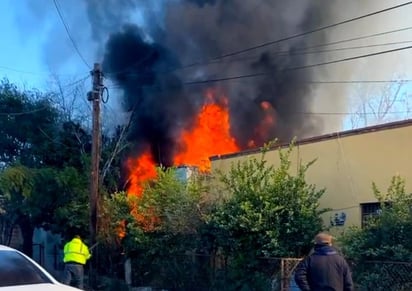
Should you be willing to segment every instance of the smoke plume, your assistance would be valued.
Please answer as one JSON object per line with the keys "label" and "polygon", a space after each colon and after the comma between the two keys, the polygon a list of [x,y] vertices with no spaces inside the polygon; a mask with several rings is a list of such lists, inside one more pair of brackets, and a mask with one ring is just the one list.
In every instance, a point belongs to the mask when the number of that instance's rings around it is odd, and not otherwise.
{"label": "smoke plume", "polygon": [[[301,137],[322,133],[322,123],[314,116],[305,115],[313,102],[310,82],[313,78],[311,71],[299,68],[308,64],[309,57],[304,54],[299,55],[292,53],[313,44],[324,41],[324,34],[317,33],[226,57],[219,58],[227,54],[302,32],[322,25],[323,13],[327,6],[319,7],[310,0],[286,1],[205,0],[165,1],[161,8],[133,5],[134,1],[124,1],[126,8],[145,9],[143,24],[128,23],[110,35],[106,45],[103,66],[106,75],[123,89],[125,110],[132,112],[133,119],[130,138],[139,147],[150,146],[154,157],[163,164],[168,165],[176,148],[175,140],[182,129],[190,128],[199,109],[203,105],[205,89],[212,88],[224,93],[228,100],[232,133],[241,149],[245,149],[252,139],[256,146],[275,138],[285,142],[296,136]],[[198,81],[218,79],[257,74],[257,76],[217,82],[208,82],[200,84],[187,84]],[[260,130],[269,109],[274,120],[265,126],[265,130]],[[124,18],[132,19],[130,15]]]}

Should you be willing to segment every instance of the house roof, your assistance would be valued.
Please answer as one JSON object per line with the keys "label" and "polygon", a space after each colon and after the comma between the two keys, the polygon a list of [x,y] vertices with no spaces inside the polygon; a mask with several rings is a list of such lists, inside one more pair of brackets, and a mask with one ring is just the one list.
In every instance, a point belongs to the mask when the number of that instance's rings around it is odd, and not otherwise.
{"label": "house roof", "polygon": [[[356,129],[326,134],[298,140],[294,144],[298,145],[313,143],[333,139],[356,135],[369,133],[378,131],[382,131],[397,128],[406,127],[412,125],[412,119],[407,119],[405,120],[387,123]],[[211,156],[210,159],[211,161],[215,160],[231,158],[246,155],[258,153],[261,151],[261,147],[237,152],[220,155]],[[285,147],[289,146],[289,142],[275,145],[273,148]]]}

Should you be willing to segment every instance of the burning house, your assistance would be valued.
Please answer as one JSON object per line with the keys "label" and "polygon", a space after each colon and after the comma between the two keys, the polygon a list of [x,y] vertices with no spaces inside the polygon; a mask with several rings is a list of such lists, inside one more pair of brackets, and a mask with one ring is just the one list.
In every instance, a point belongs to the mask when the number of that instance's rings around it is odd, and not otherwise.
{"label": "burning house", "polygon": [[[305,65],[314,58],[320,60],[321,56],[311,56],[307,54],[293,55],[294,51],[325,40],[323,32],[245,51],[241,50],[255,46],[265,40],[271,40],[294,34],[314,25],[320,25],[328,5],[320,7],[311,1],[262,1],[258,4],[252,1],[235,0],[231,1],[186,0],[164,2],[161,8],[140,6],[133,1],[124,1],[136,9],[145,9],[145,21],[142,25],[122,20],[122,25],[112,31],[105,46],[103,68],[106,76],[121,90],[123,109],[130,114],[131,124],[128,139],[134,146],[126,165],[126,174],[130,179],[129,193],[140,193],[139,182],[154,177],[154,165],[172,166],[187,165],[196,167],[203,171],[210,171],[210,156],[230,153],[257,147],[274,138],[287,141],[296,136],[302,138],[319,134],[323,131],[322,120],[318,117],[301,114],[309,109],[314,100],[313,72],[309,70],[289,69]],[[92,19],[103,19],[107,13],[108,6],[89,12]],[[151,13],[161,10],[161,21]]]}
{"label": "burning house", "polygon": [[[89,0],[89,14],[94,35],[101,38],[109,32],[102,54],[104,74],[121,90],[123,110],[131,115],[128,142],[134,146],[125,164],[125,174],[129,179],[128,193],[138,195],[141,191],[141,182],[156,176],[155,165],[174,166],[186,165],[206,172],[229,162],[234,153],[252,150],[275,138],[286,143],[296,136],[300,142],[296,151],[297,157],[307,159],[319,158],[315,171],[318,178],[308,177],[339,196],[326,196],[324,206],[335,209],[331,223],[339,226],[360,221],[360,204],[371,202],[370,181],[382,182],[398,171],[407,174],[405,160],[399,159],[400,164],[384,162],[390,155],[379,155],[389,148],[398,148],[411,143],[408,139],[401,145],[393,143],[400,137],[381,137],[400,131],[408,131],[410,127],[404,126],[400,129],[382,130],[366,129],[360,134],[344,133],[332,135],[325,139],[322,133],[339,131],[342,115],[328,116],[327,123],[322,115],[310,114],[313,109],[336,113],[346,108],[347,96],[345,88],[321,87],[315,81],[331,75],[335,78],[349,77],[352,67],[317,67],[312,64],[331,60],[326,55],[310,49],[326,46],[331,38],[341,34],[348,38],[353,31],[345,27],[341,30],[315,29],[335,23],[346,15],[358,15],[360,11],[375,10],[365,4],[356,2],[340,4],[335,1],[319,2],[307,0],[274,1],[214,0],[138,1],[128,0],[99,2]],[[372,25],[355,23],[358,30]],[[210,161],[208,157],[220,155],[225,158]],[[365,140],[376,137],[373,147]],[[408,156],[406,152],[399,150],[396,154]],[[377,169],[381,170],[380,174],[372,175]],[[347,155],[357,156],[349,161]],[[302,33],[314,29],[314,33]],[[364,153],[358,157],[358,151]],[[341,42],[342,38],[333,39]]]}

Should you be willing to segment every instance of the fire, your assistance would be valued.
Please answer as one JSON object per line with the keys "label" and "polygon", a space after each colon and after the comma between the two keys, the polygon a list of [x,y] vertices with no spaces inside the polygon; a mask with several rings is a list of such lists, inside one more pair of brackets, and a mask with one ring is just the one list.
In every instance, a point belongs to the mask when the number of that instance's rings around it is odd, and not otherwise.
{"label": "fire", "polygon": [[[177,152],[173,158],[173,162],[175,166],[183,165],[196,167],[201,171],[206,172],[210,171],[210,164],[209,157],[213,155],[223,154],[238,151],[239,149],[234,139],[230,133],[230,123],[227,99],[222,97],[218,101],[211,91],[206,96],[206,101],[197,116],[191,129],[183,131],[179,139]],[[148,150],[137,158],[128,158],[127,165],[129,172],[129,177],[130,185],[127,191],[129,195],[135,195],[140,198],[143,192],[144,183],[156,178],[156,168],[155,161]],[[155,215],[138,213],[138,205],[132,204],[132,214],[145,231],[152,231],[159,222]],[[119,230],[119,237],[125,234]]]}
{"label": "fire", "polygon": [[130,174],[129,179],[130,185],[128,190],[128,194],[140,196],[143,190],[143,184],[148,181],[156,177],[155,163],[149,151],[145,151],[140,157],[136,158],[129,158],[127,161],[127,167]]}
{"label": "fire", "polygon": [[[127,167],[130,173],[129,182],[128,195],[134,195],[138,197],[142,196],[144,184],[149,181],[157,177],[155,163],[149,151],[145,151],[140,157],[136,158],[129,158],[127,161]],[[153,230],[157,222],[157,218],[153,215],[149,217],[149,216],[141,214],[136,210],[138,209],[136,200],[131,200],[131,207],[132,209],[131,214],[142,227],[144,230],[149,231]],[[117,232],[120,239],[124,237],[126,233],[125,224],[123,221],[117,228]]]}
{"label": "fire", "polygon": [[208,96],[209,102],[203,106],[195,122],[195,126],[192,130],[183,132],[181,138],[181,150],[174,158],[174,165],[183,165],[197,166],[200,171],[206,172],[210,171],[210,164],[209,157],[213,155],[222,154],[238,151],[239,149],[234,139],[230,134],[230,123],[227,103],[227,99],[223,99],[224,102],[218,103],[212,103],[214,100],[213,95],[209,94]]}
{"label": "fire", "polygon": [[[217,98],[213,91],[209,91],[206,96],[206,101],[195,120],[194,125],[190,130],[183,131],[179,139],[178,151],[172,160],[175,166],[183,165],[194,166],[204,172],[210,171],[210,164],[209,157],[213,155],[223,154],[238,151],[239,149],[234,138],[230,135],[230,123],[228,105],[228,101],[226,97]],[[140,196],[143,190],[143,184],[148,181],[156,177],[155,163],[149,151],[147,151],[137,158],[128,158],[127,165],[130,174],[129,175],[130,186],[127,191],[130,196],[130,194]]]}

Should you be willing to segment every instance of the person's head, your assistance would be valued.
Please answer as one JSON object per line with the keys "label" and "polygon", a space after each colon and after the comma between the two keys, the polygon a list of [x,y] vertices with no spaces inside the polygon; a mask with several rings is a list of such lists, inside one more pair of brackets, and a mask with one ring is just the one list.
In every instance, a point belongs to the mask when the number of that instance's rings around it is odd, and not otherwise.
{"label": "person's head", "polygon": [[315,236],[314,241],[315,245],[327,245],[331,246],[332,244],[333,236],[329,234],[324,232],[320,232],[322,233],[319,233]]}

